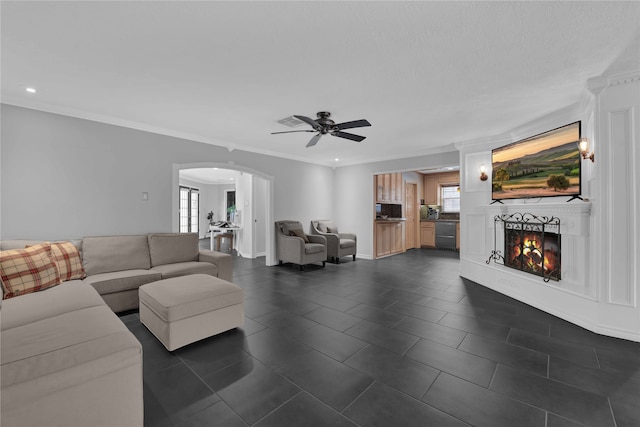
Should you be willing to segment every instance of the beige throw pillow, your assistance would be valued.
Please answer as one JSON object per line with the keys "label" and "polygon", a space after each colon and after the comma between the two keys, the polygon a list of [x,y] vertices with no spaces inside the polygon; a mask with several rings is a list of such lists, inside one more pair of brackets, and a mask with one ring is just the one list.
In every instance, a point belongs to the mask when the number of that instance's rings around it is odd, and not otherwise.
{"label": "beige throw pillow", "polygon": [[310,242],[307,236],[302,229],[294,229],[289,231],[289,235],[291,236],[298,237],[302,238],[305,242],[306,243],[310,243]]}

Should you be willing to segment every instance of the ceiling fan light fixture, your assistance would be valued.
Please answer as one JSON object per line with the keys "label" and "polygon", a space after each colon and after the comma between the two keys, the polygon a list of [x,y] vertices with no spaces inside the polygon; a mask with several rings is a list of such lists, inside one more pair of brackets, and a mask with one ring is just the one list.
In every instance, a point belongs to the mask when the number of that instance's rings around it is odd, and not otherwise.
{"label": "ceiling fan light fixture", "polygon": [[293,128],[298,127],[301,125],[305,123],[293,116],[289,116],[279,120],[277,122],[285,126],[287,126]]}

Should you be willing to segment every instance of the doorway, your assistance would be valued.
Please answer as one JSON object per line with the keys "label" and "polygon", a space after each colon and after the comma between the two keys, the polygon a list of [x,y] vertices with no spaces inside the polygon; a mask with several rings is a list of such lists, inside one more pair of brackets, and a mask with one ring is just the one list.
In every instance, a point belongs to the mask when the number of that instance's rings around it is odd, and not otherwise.
{"label": "doorway", "polygon": [[198,169],[217,170],[235,173],[234,187],[230,187],[231,178],[226,178],[226,191],[218,191],[219,204],[210,204],[216,191],[206,192],[211,189],[200,185],[199,203],[200,207],[200,235],[208,232],[209,221],[207,217],[209,213],[214,212],[214,221],[228,220],[229,207],[235,207],[235,222],[242,227],[237,236],[238,241],[234,247],[240,256],[251,258],[265,256],[265,264],[269,266],[276,264],[275,255],[273,228],[268,226],[273,220],[273,177],[258,171],[237,165],[209,162],[205,163],[173,164],[173,174],[174,190],[172,199],[174,223],[173,232],[179,232],[179,212],[181,176],[190,171]]}
{"label": "doorway", "polygon": [[405,183],[405,212],[406,220],[405,235],[406,249],[420,248],[418,235],[419,231],[419,224],[418,220],[419,216],[418,193],[418,186],[414,183]]}
{"label": "doorway", "polygon": [[180,212],[179,217],[179,233],[194,233],[199,234],[199,198],[200,194],[199,189],[185,186],[179,186],[180,202],[179,208]]}

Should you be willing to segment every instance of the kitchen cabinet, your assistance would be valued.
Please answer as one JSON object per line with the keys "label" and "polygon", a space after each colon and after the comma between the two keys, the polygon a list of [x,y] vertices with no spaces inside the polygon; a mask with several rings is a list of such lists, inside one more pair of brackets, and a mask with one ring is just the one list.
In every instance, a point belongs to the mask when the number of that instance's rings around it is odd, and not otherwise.
{"label": "kitchen cabinet", "polygon": [[438,205],[438,194],[437,190],[438,184],[437,177],[434,175],[426,175],[424,178],[424,200],[426,205]]}
{"label": "kitchen cabinet", "polygon": [[403,182],[402,173],[391,173],[387,174],[375,175],[376,191],[376,203],[396,203],[401,204],[403,201]]}
{"label": "kitchen cabinet", "polygon": [[420,241],[422,247],[435,247],[435,221],[422,221],[420,231],[421,243]]}
{"label": "kitchen cabinet", "polygon": [[399,253],[404,252],[404,223],[399,221],[378,221],[376,224],[376,258],[378,258]]}
{"label": "kitchen cabinet", "polygon": [[423,186],[424,199],[426,205],[439,205],[439,190],[441,185],[459,185],[459,171],[451,172],[429,174],[424,175]]}

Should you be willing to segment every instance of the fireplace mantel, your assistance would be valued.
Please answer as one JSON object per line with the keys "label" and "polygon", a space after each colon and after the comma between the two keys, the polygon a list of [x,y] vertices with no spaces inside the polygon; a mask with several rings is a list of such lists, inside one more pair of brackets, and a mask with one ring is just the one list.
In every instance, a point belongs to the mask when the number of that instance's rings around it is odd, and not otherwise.
{"label": "fireplace mantel", "polygon": [[516,213],[529,213],[537,216],[556,217],[560,219],[561,224],[562,234],[568,236],[588,236],[591,211],[591,202],[582,202],[568,203],[564,202],[562,203],[520,203],[498,204],[488,205],[484,207],[484,211],[487,217],[488,227],[493,229],[494,225],[494,217],[498,215],[508,215]]}

